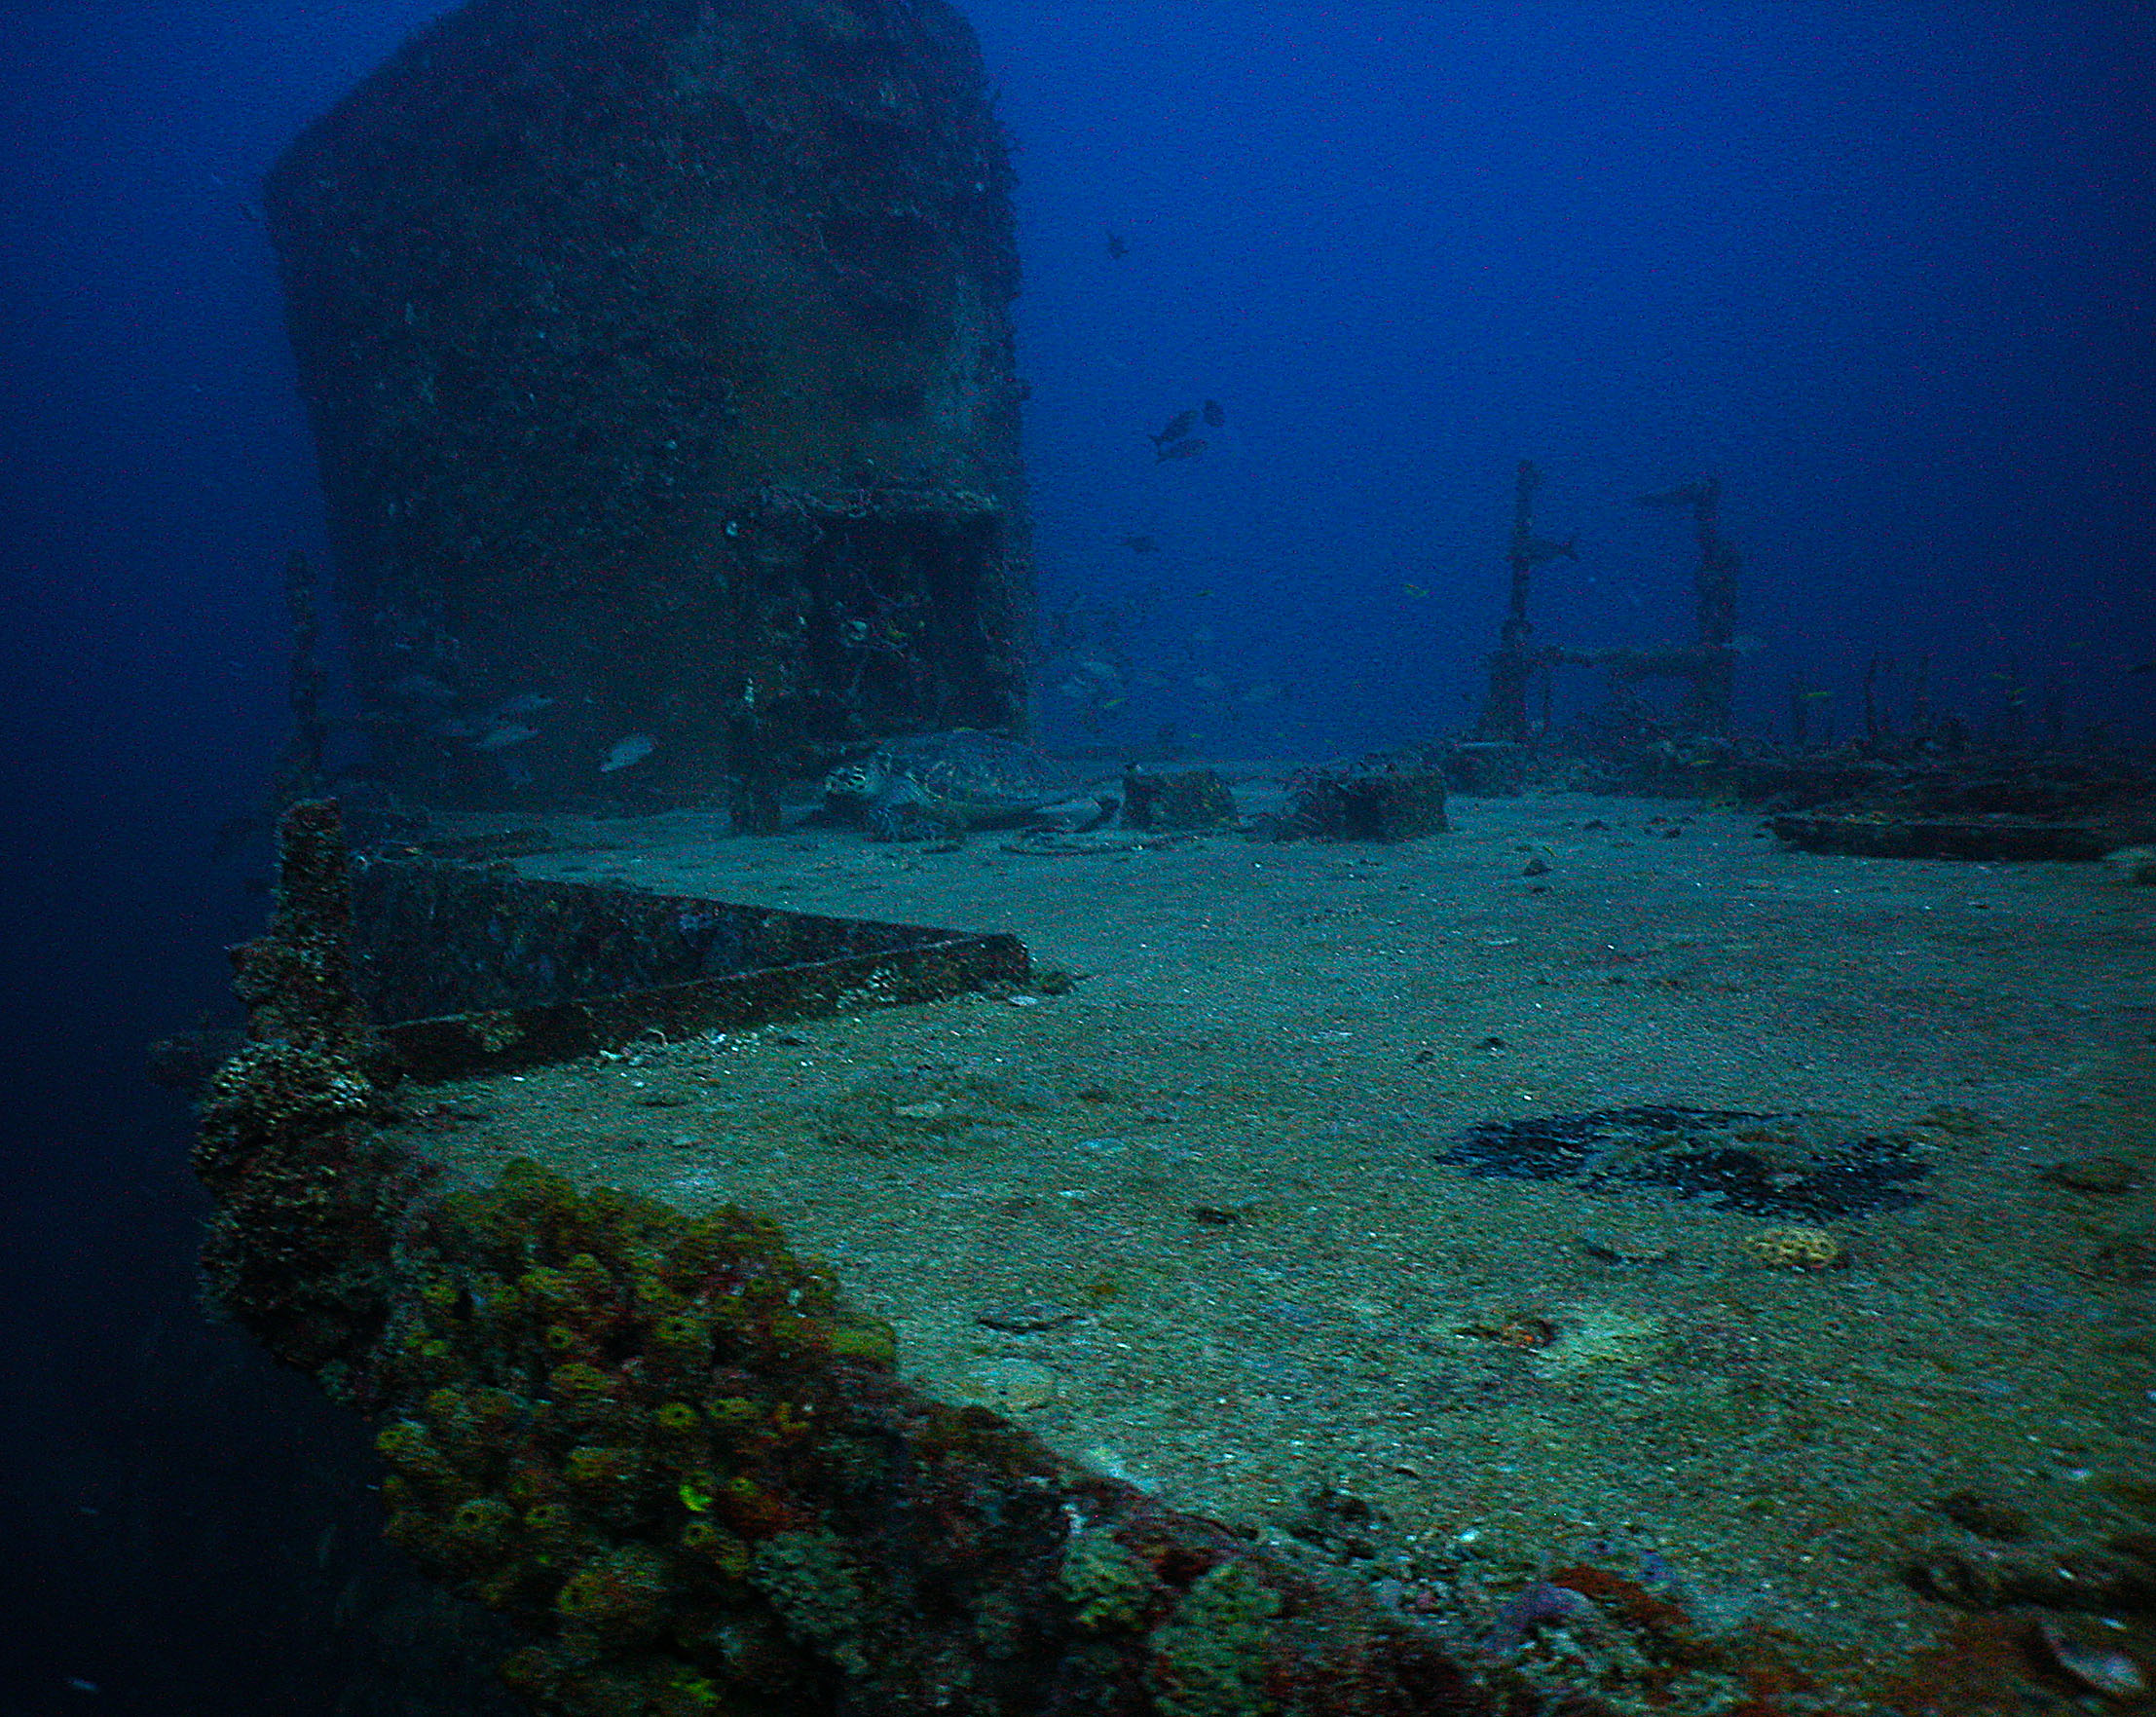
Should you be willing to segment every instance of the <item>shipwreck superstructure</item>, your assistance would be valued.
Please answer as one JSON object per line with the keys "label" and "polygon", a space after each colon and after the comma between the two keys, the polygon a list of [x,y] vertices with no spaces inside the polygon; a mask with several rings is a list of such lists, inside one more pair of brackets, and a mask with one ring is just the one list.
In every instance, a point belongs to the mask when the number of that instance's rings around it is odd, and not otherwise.
{"label": "shipwreck superstructure", "polygon": [[1009,306],[1017,288],[1007,157],[970,26],[941,0],[476,0],[419,35],[286,151],[265,194],[300,375],[317,442],[357,693],[379,771],[402,795],[444,805],[731,802],[745,827],[769,826],[778,779],[846,741],[931,727],[1016,728],[1022,720],[1029,579]]}

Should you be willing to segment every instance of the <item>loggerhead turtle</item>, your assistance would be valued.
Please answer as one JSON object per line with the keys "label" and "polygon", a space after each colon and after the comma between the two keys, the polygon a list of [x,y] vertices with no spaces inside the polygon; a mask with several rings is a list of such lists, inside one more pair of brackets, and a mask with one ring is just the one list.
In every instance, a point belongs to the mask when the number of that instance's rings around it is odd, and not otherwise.
{"label": "loggerhead turtle", "polygon": [[988,826],[1019,823],[1037,812],[1081,797],[1057,765],[1030,748],[996,735],[970,728],[892,738],[830,770],[821,785],[825,806],[836,815],[864,823],[873,839],[894,841],[932,839]]}

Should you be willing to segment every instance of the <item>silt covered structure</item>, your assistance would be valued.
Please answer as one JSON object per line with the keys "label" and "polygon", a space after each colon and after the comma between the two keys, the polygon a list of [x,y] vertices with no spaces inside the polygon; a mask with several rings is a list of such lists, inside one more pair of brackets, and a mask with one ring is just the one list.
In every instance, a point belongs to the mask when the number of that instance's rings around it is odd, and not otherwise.
{"label": "silt covered structure", "polygon": [[1017,285],[1007,155],[969,25],[942,0],[475,0],[418,36],[295,142],[274,168],[264,200],[321,467],[356,692],[377,768],[403,797],[448,806],[730,803],[745,827],[770,826],[779,783],[860,738],[946,727],[1017,728],[1023,720],[1028,574],[1009,307]]}

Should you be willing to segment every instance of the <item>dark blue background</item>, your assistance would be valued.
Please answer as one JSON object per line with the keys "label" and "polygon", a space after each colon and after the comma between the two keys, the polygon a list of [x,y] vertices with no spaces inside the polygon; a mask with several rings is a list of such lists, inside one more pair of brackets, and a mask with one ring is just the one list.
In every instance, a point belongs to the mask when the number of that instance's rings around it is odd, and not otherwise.
{"label": "dark blue background", "polygon": [[[1846,731],[1852,678],[1874,652],[1932,659],[1941,698],[1984,723],[2011,687],[2062,686],[2071,717],[2145,727],[2150,683],[2122,670],[2156,653],[2149,541],[2156,491],[2151,122],[2156,18],[2145,5],[1728,4],[983,3],[973,7],[1018,144],[1026,293],[1020,310],[1045,605],[1103,604],[1043,689],[1049,733],[1121,741],[1169,718],[1220,748],[1307,755],[1418,737],[1464,720],[1495,623],[1512,462],[1543,464],[1545,526],[1582,541],[1538,592],[1545,637],[1644,644],[1684,632],[1688,560],[1679,527],[1626,498],[1716,470],[1746,569],[1747,719],[1771,728],[1793,673],[1837,691]],[[220,1001],[223,949],[260,908],[208,848],[220,822],[256,804],[283,731],[283,554],[320,549],[318,504],[253,189],[277,148],[437,8],[425,4],[76,0],[0,10],[0,540],[7,723],[0,736],[0,1106],[9,1222],[0,1392],[0,1710],[326,1711],[338,1681],[379,1674],[323,1617],[352,1581],[389,1581],[365,1549],[356,1432],[188,1313],[185,1117],[141,1083],[140,1045]],[[1229,412],[1202,459],[1159,466],[1144,433],[1208,395]],[[1126,686],[1121,710],[1062,695],[1071,664],[1109,653]]]}

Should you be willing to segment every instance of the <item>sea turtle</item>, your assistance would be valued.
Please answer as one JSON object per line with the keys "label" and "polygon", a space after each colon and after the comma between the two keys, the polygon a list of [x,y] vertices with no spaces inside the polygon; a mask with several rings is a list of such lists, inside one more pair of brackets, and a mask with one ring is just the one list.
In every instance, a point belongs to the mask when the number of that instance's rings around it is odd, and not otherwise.
{"label": "sea turtle", "polygon": [[874,839],[894,841],[932,839],[981,827],[1022,822],[1032,814],[1078,798],[1068,780],[1050,760],[1015,741],[971,728],[886,739],[871,753],[840,764],[827,775],[821,787],[826,807],[836,815],[863,822]]}

